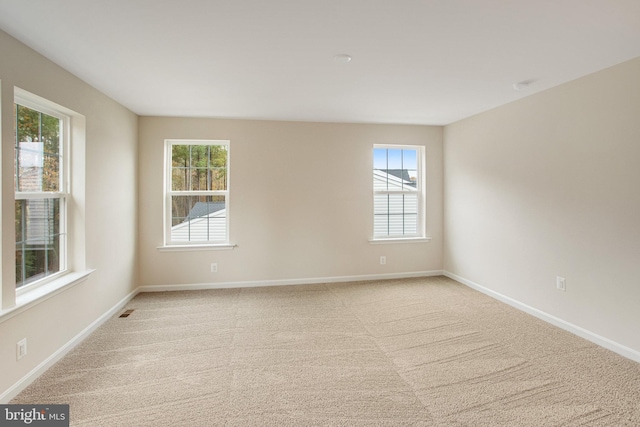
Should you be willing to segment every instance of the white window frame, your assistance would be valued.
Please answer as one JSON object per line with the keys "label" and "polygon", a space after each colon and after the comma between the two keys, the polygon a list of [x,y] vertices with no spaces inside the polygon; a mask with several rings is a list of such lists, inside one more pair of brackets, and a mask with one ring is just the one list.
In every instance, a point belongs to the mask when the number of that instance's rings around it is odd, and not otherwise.
{"label": "white window frame", "polygon": [[[164,245],[158,248],[158,250],[200,250],[223,249],[232,249],[236,246],[229,242],[230,216],[230,182],[231,144],[229,140],[171,139],[165,139],[164,170],[164,213],[163,217],[164,239]],[[226,175],[226,190],[177,191],[172,191],[172,147],[175,145],[221,145],[226,147],[227,152]],[[225,236],[224,240],[194,241],[171,241],[172,217],[172,196],[225,196],[226,219]]]}
{"label": "white window frame", "polygon": [[[368,240],[373,244],[381,243],[418,242],[426,242],[432,240],[426,234],[426,168],[425,147],[418,145],[374,144],[371,150],[372,162],[371,177],[374,173],[374,153],[375,149],[405,150],[415,150],[417,153],[417,169],[416,190],[377,190],[373,187],[372,200],[372,238]],[[374,226],[375,220],[375,196],[381,194],[406,194],[417,195],[417,224],[416,233],[412,234],[407,234],[387,235],[381,236],[375,234]]]}
{"label": "white window frame", "polygon": [[[13,266],[9,269],[2,269],[2,297],[0,301],[0,323],[9,319],[86,280],[96,270],[86,268],[85,213],[85,168],[86,118],[81,114],[18,87],[14,86],[11,106],[15,103],[58,117],[61,115],[66,117],[66,122],[61,132],[66,135],[65,141],[60,140],[60,149],[64,151],[64,163],[59,167],[64,168],[65,177],[59,190],[65,189],[65,220],[66,244],[64,250],[64,270],[61,263],[60,271],[16,289],[15,274],[15,233],[13,227],[2,233],[3,258],[12,259],[12,263],[3,263],[3,267]],[[3,140],[3,156],[15,158],[15,136],[12,125],[12,132],[3,132],[3,137],[11,138],[10,144]],[[14,108],[0,110],[4,122],[9,115],[11,122],[15,122]],[[5,180],[11,172],[12,185],[15,178],[15,170],[11,166],[11,171],[3,170]],[[15,185],[13,189],[11,199],[15,200]],[[11,211],[15,209],[14,201]],[[6,204],[3,208],[7,212]]]}
{"label": "white window frame", "polygon": [[[55,280],[68,273],[68,207],[68,200],[70,196],[70,145],[71,117],[63,112],[48,101],[40,99],[23,91],[16,90],[14,94],[14,103],[22,106],[56,118],[60,120],[59,153],[59,187],[57,192],[21,192],[14,188],[14,194],[15,200],[32,200],[59,199],[60,207],[60,222],[59,226],[60,236],[59,271],[22,286],[16,289],[16,296],[20,296]],[[14,169],[14,179],[17,172]]]}

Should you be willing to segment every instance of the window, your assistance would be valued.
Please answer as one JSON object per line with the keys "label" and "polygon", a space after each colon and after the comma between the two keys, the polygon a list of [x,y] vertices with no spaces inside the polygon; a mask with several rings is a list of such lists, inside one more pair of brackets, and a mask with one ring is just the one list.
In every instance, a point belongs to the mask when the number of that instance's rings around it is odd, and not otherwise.
{"label": "window", "polygon": [[85,175],[86,117],[65,107],[17,87],[13,87],[14,97],[13,108],[0,110],[3,118],[13,122],[13,138],[8,147],[14,166],[3,172],[13,174],[14,227],[2,230],[3,244],[14,245],[15,252],[3,255],[16,269],[3,270],[2,295],[0,317],[1,321],[45,300],[50,296],[83,282],[95,270],[86,268],[85,213]]}
{"label": "window", "polygon": [[422,169],[423,161],[423,148],[416,146],[383,146],[375,145],[373,151],[374,226],[373,234],[374,240],[379,239],[409,238],[424,237],[424,214],[423,173]]}
{"label": "window", "polygon": [[68,137],[67,133],[69,118],[57,112],[16,97],[14,107],[15,129],[15,157],[14,161],[16,254],[16,288],[23,288],[66,270],[66,237],[67,219],[66,210],[68,194],[66,160],[68,156]]}
{"label": "window", "polygon": [[165,234],[165,245],[199,245],[226,244],[228,240],[228,206],[229,196],[228,191],[229,141],[218,141],[166,140]]}

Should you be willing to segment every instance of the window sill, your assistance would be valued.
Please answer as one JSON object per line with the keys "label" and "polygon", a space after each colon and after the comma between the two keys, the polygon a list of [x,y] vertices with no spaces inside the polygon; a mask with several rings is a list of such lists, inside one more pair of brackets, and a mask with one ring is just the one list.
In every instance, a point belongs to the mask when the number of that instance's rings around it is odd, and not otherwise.
{"label": "window sill", "polygon": [[433,239],[430,237],[409,237],[407,238],[380,238],[370,239],[369,242],[371,244],[386,244],[407,243],[428,243]]}
{"label": "window sill", "polygon": [[207,245],[169,245],[161,246],[157,247],[157,250],[163,252],[186,251],[200,251],[223,250],[232,250],[238,246],[235,244],[211,244]]}
{"label": "window sill", "polygon": [[92,269],[79,272],[73,272],[66,274],[61,277],[50,282],[42,285],[30,291],[26,291],[16,297],[16,305],[0,311],[0,323],[5,321],[22,312],[64,291],[69,289],[85,280],[96,270]]}

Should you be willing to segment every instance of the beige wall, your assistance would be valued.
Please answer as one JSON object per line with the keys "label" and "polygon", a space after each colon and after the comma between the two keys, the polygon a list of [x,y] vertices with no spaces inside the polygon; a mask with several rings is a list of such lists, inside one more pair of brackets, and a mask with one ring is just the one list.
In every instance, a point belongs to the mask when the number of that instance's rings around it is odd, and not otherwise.
{"label": "beige wall", "polygon": [[[137,196],[137,116],[80,80],[0,31],[0,83],[2,87],[2,212],[3,230],[13,229],[13,126],[12,121],[13,87],[18,87],[75,111],[86,117],[85,180],[86,267],[96,269],[87,281],[61,293],[9,319],[0,318],[0,395],[4,392],[136,288],[137,284],[136,246]],[[3,295],[6,303],[13,293],[10,286],[4,286],[14,273],[13,233],[3,232],[3,286],[10,290]],[[28,355],[16,362],[16,342],[24,337],[28,338]]]}
{"label": "beige wall", "polygon": [[[139,212],[140,281],[142,285],[219,283],[336,277],[442,270],[442,127],[419,126],[338,124],[320,123],[142,117],[140,121],[140,177]],[[230,139],[230,240],[239,246],[231,251],[161,252],[156,249],[163,244],[163,146],[165,138],[210,139]],[[372,146],[377,143],[425,145],[427,160],[427,233],[434,239],[429,243],[372,245],[368,241],[372,234]],[[212,274],[209,267],[212,262],[218,262],[218,273]],[[387,265],[381,266],[379,260],[381,255],[387,256]]]}
{"label": "beige wall", "polygon": [[[640,284],[640,59],[631,61],[448,126],[445,130],[445,270],[640,352]],[[556,291],[556,276],[566,277],[567,292]]]}

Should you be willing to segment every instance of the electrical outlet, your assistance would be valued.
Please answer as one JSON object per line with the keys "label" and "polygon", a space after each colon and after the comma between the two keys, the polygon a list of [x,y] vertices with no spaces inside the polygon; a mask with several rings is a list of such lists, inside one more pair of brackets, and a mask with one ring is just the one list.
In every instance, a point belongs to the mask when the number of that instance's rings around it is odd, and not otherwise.
{"label": "electrical outlet", "polygon": [[16,354],[17,360],[19,360],[25,356],[26,356],[27,352],[27,340],[28,339],[24,338],[16,343]]}
{"label": "electrical outlet", "polygon": [[380,263],[381,265],[385,265],[386,263],[386,256],[381,256],[380,259]]}
{"label": "electrical outlet", "polygon": [[556,279],[556,288],[559,290],[564,291],[562,292],[566,291],[566,279],[563,277],[557,276]]}
{"label": "electrical outlet", "polygon": [[211,273],[217,273],[218,270],[217,263],[211,263]]}

